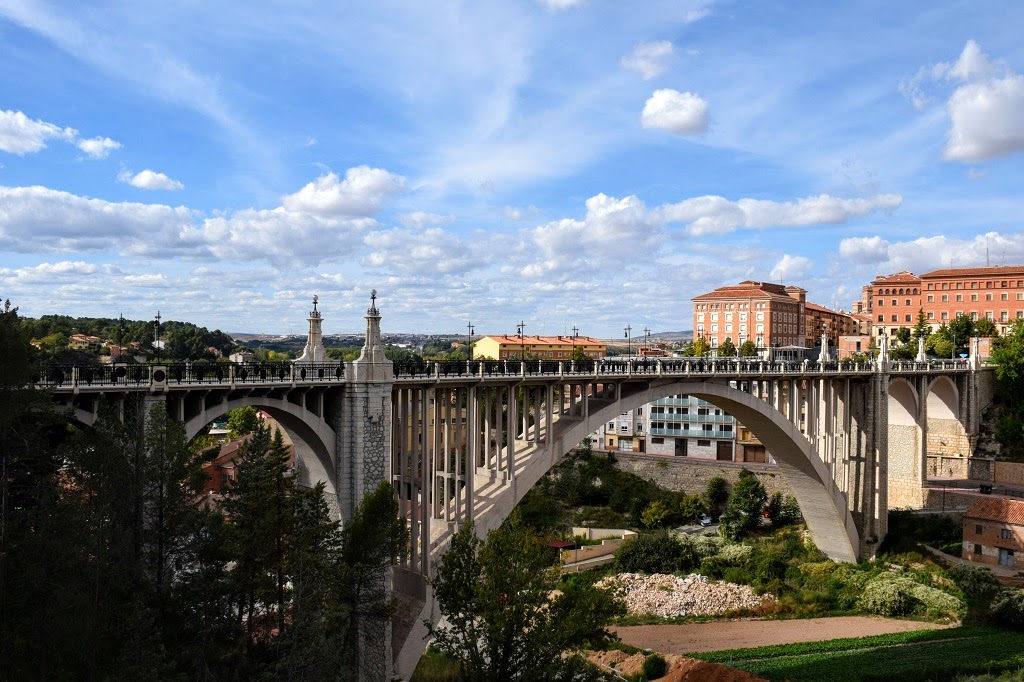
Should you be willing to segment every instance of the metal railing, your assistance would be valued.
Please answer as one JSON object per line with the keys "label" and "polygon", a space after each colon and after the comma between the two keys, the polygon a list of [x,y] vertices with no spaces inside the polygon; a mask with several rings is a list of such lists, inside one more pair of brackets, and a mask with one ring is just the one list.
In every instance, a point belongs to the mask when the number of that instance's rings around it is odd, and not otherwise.
{"label": "metal railing", "polygon": [[[617,379],[667,377],[710,376],[724,378],[761,378],[821,375],[864,376],[880,371],[874,363],[804,362],[769,362],[747,359],[658,359],[564,361],[542,360],[402,361],[393,364],[396,382],[441,381],[447,379],[480,381],[490,378],[522,379],[527,378],[564,378]],[[186,363],[85,365],[52,364],[38,368],[34,383],[39,387],[58,389],[97,387],[124,387],[208,385],[323,383],[344,382],[346,378],[346,363],[336,362],[317,363],[263,362],[241,363]],[[888,373],[941,373],[970,371],[972,365],[962,361],[947,360],[930,362],[902,361],[889,363]]]}

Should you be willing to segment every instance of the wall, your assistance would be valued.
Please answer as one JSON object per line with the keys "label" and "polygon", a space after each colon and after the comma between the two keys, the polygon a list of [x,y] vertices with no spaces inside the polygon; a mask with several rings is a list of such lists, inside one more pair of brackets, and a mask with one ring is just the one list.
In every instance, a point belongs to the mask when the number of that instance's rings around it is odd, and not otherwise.
{"label": "wall", "polygon": [[890,508],[920,508],[922,504],[920,465],[918,457],[918,430],[916,426],[890,424],[888,428],[888,460],[887,464],[888,504]]}
{"label": "wall", "polygon": [[[716,476],[721,476],[729,482],[730,486],[738,480],[740,471],[745,467],[739,464],[704,463],[688,462],[688,458],[642,458],[617,456],[616,466],[620,469],[653,481],[661,487],[690,494],[699,494],[706,488],[708,480]],[[747,464],[746,468],[754,473],[770,495],[777,491],[787,495],[793,494],[789,484],[774,465]]]}
{"label": "wall", "polygon": [[970,457],[968,467],[968,478],[973,480],[986,481],[994,481],[995,473],[995,462],[992,458]]}
{"label": "wall", "polygon": [[953,454],[968,455],[973,451],[968,437],[963,426],[957,419],[938,419],[928,418],[928,425],[926,451],[930,454]]}
{"label": "wall", "polygon": [[933,455],[929,454],[927,458],[927,478],[953,478],[962,479],[971,478],[970,473],[971,464],[974,458],[963,457],[959,455]]}
{"label": "wall", "polygon": [[1024,486],[1024,464],[1008,462],[994,462],[994,473],[993,482],[1001,484],[1015,486]]}

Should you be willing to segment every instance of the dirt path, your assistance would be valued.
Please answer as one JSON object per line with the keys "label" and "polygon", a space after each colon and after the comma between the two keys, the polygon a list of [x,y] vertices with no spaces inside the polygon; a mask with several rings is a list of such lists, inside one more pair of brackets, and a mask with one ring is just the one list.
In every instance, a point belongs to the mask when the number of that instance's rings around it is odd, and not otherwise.
{"label": "dirt path", "polygon": [[818,641],[927,629],[937,629],[953,626],[892,619],[858,616],[789,620],[737,620],[675,625],[645,625],[612,628],[625,643],[664,654],[675,654],[745,648],[786,643]]}

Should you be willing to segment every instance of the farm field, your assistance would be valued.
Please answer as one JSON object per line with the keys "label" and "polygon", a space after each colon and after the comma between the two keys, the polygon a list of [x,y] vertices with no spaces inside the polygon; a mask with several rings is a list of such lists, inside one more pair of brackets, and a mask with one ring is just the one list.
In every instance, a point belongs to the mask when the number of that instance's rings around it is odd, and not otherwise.
{"label": "farm field", "polygon": [[1008,631],[978,626],[963,626],[947,629],[911,631],[866,637],[693,653],[694,658],[719,663],[750,672],[770,680],[855,682],[861,680],[898,680],[904,682],[952,680],[957,673],[984,673],[1018,669],[1024,665],[1024,632]]}

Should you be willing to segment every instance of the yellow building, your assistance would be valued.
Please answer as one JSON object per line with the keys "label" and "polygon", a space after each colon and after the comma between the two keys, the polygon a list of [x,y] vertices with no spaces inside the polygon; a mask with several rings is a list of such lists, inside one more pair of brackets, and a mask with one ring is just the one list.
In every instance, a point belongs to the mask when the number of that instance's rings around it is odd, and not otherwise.
{"label": "yellow building", "polygon": [[569,361],[575,348],[580,348],[589,357],[593,359],[604,357],[607,353],[607,345],[602,341],[589,337],[555,336],[551,337],[533,336],[512,336],[485,336],[473,342],[473,359],[485,358],[499,360],[518,359],[525,353],[526,358],[539,358],[549,360]]}

